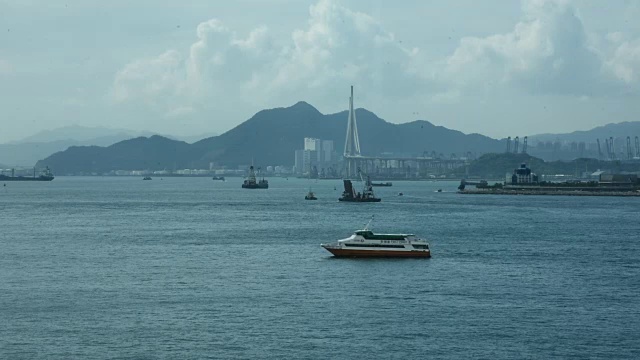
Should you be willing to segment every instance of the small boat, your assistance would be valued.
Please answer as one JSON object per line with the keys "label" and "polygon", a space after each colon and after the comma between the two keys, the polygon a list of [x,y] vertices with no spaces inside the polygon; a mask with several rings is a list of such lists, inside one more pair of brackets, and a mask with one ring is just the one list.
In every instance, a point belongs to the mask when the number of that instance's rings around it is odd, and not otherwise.
{"label": "small boat", "polygon": [[437,191],[438,193],[442,192],[442,189],[438,189]]}
{"label": "small boat", "polygon": [[400,192],[399,191],[398,196],[403,196],[403,194],[404,193]]}
{"label": "small boat", "polygon": [[350,237],[343,239],[331,244],[321,244],[322,247],[337,257],[398,257],[427,258],[431,257],[429,245],[427,241],[412,234],[377,234],[368,229],[369,223],[364,229],[355,231]]}
{"label": "small boat", "polygon": [[222,176],[214,176],[213,175],[212,180],[225,181],[225,178]]}
{"label": "small boat", "polygon": [[148,176],[146,176],[142,179],[145,180],[152,180],[152,178]]}
{"label": "small boat", "polygon": [[312,192],[310,188],[309,191],[305,197],[305,200],[317,200],[317,198],[313,192]]}
{"label": "small boat", "polygon": [[381,183],[372,183],[372,186],[381,187],[391,187],[392,185],[392,183],[390,182],[383,182],[385,183],[379,182]]}
{"label": "small boat", "polygon": [[249,174],[246,180],[245,179],[242,185],[242,188],[251,189],[268,189],[268,181],[263,178],[257,182],[256,175],[253,164],[251,165],[249,169]]}

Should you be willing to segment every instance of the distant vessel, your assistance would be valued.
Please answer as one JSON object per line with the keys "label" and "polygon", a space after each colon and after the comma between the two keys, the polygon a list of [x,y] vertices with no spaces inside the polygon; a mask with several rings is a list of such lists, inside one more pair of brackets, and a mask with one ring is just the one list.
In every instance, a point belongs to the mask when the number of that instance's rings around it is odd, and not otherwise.
{"label": "distant vessel", "polygon": [[340,240],[336,243],[320,245],[336,257],[406,257],[427,258],[431,257],[429,245],[426,240],[419,238],[412,234],[376,234],[368,229],[369,224],[362,230],[355,231],[350,237]]}
{"label": "distant vessel", "polygon": [[305,197],[305,200],[317,200],[317,198],[310,188],[309,191]]}
{"label": "distant vessel", "polygon": [[212,180],[226,181],[224,180],[226,179],[222,176],[215,176],[211,178],[213,179]]}
{"label": "distant vessel", "polygon": [[253,189],[268,189],[268,181],[263,178],[261,180],[257,181],[255,171],[253,165],[249,167],[249,174],[246,180],[245,179],[242,185],[242,188]]}
{"label": "distant vessel", "polygon": [[382,183],[372,183],[372,186],[383,187],[391,187],[392,185],[392,183],[390,182],[386,182]]}
{"label": "distant vessel", "polygon": [[[343,180],[344,186],[344,190],[341,197],[340,196],[339,201],[346,202],[380,202],[382,199],[375,197],[369,177],[367,176],[364,187],[362,192],[356,192],[351,181],[347,179]],[[362,178],[362,173],[360,172],[361,180]]]}
{"label": "distant vessel", "polygon": [[33,177],[23,176],[15,176],[15,169],[11,169],[11,176],[3,175],[5,174],[0,174],[0,181],[53,181],[54,177],[49,168],[50,167],[46,167],[40,174],[40,175],[36,177],[36,171],[34,167]]}
{"label": "distant vessel", "polygon": [[142,179],[145,180],[152,180],[152,178],[148,176],[146,176]]}

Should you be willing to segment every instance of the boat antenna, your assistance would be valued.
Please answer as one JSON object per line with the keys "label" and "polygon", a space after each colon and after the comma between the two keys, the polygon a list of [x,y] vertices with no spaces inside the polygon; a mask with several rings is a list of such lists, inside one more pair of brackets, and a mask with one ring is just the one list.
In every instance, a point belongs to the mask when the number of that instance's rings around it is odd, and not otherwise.
{"label": "boat antenna", "polygon": [[364,230],[367,231],[365,230],[369,230],[369,227],[374,218],[374,215],[372,215],[371,218],[365,226]]}

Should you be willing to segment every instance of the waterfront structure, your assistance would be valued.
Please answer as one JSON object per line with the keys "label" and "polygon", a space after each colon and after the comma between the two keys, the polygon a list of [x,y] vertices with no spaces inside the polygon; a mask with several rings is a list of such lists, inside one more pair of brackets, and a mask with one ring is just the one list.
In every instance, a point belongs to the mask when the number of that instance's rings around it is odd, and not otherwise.
{"label": "waterfront structure", "polygon": [[514,169],[513,173],[509,176],[507,175],[506,183],[513,185],[534,184],[538,183],[538,176],[534,173],[527,167],[525,163],[522,163],[519,168]]}

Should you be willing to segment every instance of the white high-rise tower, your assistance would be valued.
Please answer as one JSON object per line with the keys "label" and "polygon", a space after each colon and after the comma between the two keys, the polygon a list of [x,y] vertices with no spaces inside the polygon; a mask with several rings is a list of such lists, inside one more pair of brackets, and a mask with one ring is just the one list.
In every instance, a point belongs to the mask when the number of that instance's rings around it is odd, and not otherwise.
{"label": "white high-rise tower", "polygon": [[361,155],[360,148],[357,126],[356,116],[353,107],[353,86],[351,86],[351,95],[349,99],[349,108],[348,123],[346,135],[344,154],[345,157],[356,157]]}
{"label": "white high-rise tower", "polygon": [[355,112],[353,106],[353,86],[351,86],[351,95],[349,99],[349,108],[348,123],[345,142],[344,157],[346,168],[346,176],[355,176],[357,173],[357,158],[361,157],[361,153]]}

